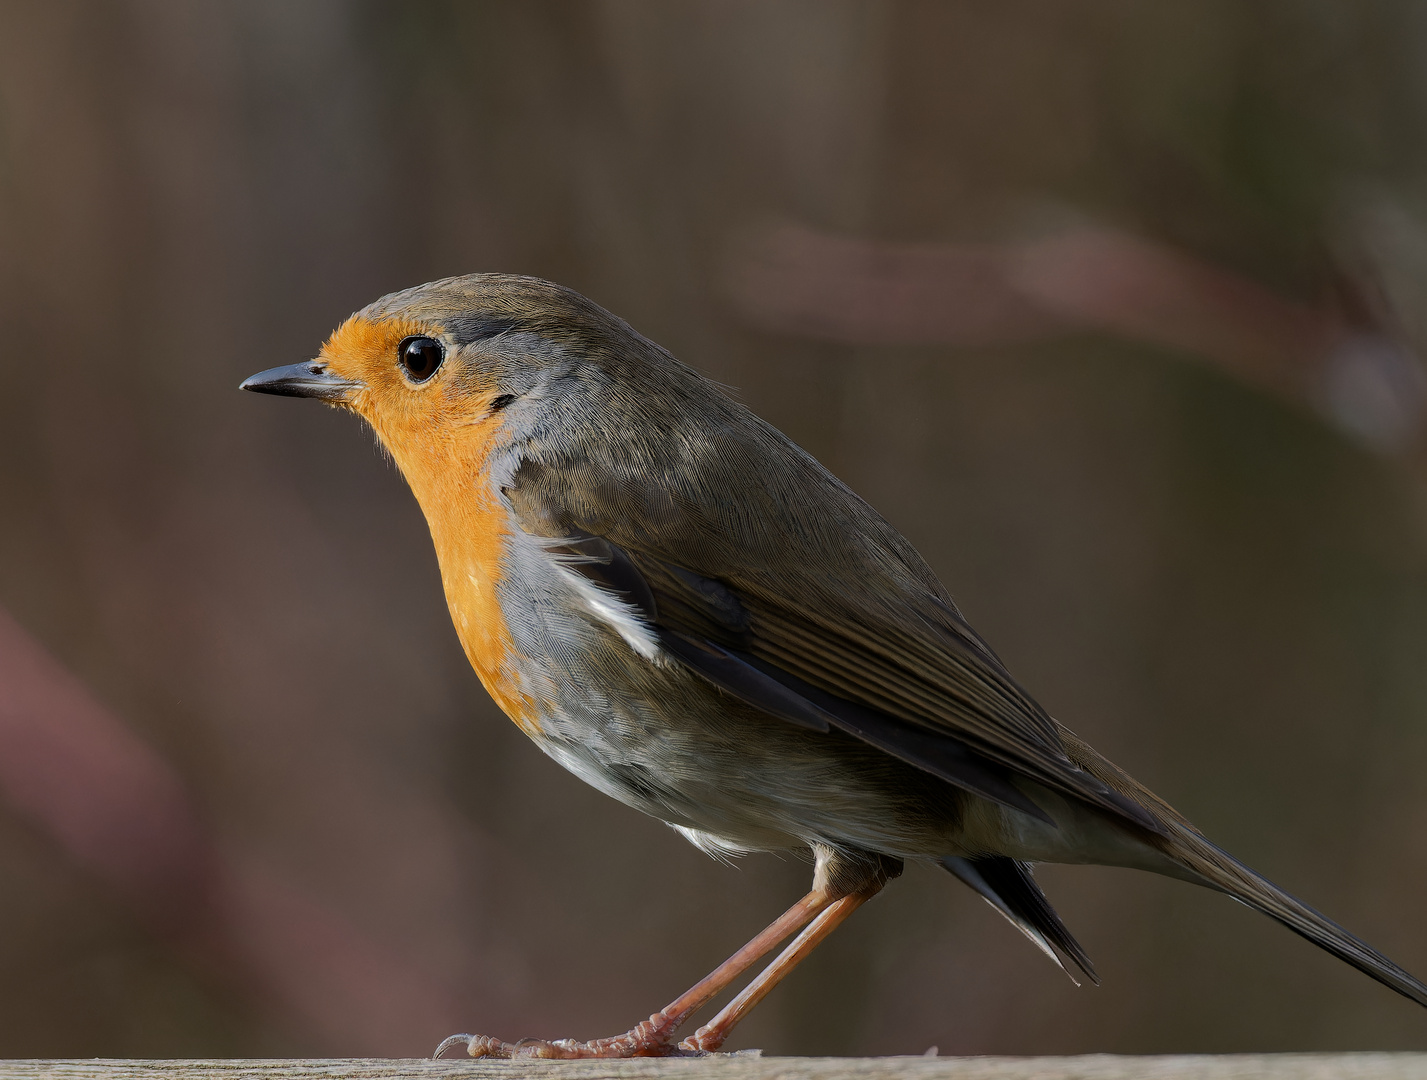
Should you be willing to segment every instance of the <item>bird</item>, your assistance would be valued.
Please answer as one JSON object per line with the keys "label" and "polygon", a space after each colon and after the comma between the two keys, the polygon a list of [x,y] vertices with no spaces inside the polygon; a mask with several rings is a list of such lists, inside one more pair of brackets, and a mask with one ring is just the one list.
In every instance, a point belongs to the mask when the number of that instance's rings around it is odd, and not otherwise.
{"label": "bird", "polygon": [[[1069,974],[1099,982],[1090,958],[1051,905],[1032,872],[1042,862],[1131,867],[1215,889],[1267,915],[1402,995],[1427,1007],[1427,985],[1209,841],[1188,820],[1054,719],[1013,677],[917,551],[892,525],[798,445],[698,372],[577,291],[534,277],[474,273],[395,292],[354,313],[331,334],[313,360],[264,370],[240,384],[247,391],[315,399],[355,414],[370,426],[409,485],[428,523],[453,624],[470,664],[497,705],[545,754],[600,791],[671,826],[702,851],[719,856],[795,851],[813,857],[810,892],[687,992],[625,1033],[598,1039],[504,1039],[462,1032],[443,1041],[435,1055],[463,1046],[473,1057],[560,1058],[695,1055],[717,1052],[738,1022],[843,921],[913,862],[941,867],[972,889]],[[681,1026],[789,937],[785,948],[709,1021],[678,1041]]]}

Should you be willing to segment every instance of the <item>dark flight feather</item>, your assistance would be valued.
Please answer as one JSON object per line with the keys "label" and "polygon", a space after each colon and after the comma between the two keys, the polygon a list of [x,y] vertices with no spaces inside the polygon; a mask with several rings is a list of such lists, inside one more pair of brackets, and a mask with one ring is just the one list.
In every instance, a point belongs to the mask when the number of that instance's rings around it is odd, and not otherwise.
{"label": "dark flight feather", "polygon": [[665,630],[659,635],[663,647],[716,686],[740,700],[788,722],[821,733],[826,733],[836,721],[830,714],[749,663],[715,644],[674,631]]}
{"label": "dark flight feather", "polygon": [[1080,985],[1066,965],[1067,958],[1092,982],[1098,985],[1099,980],[1089,956],[1064,924],[1033,877],[1029,864],[1004,856],[991,856],[979,858],[947,857],[940,860],[942,866],[978,893],[1058,964],[1075,983]]}

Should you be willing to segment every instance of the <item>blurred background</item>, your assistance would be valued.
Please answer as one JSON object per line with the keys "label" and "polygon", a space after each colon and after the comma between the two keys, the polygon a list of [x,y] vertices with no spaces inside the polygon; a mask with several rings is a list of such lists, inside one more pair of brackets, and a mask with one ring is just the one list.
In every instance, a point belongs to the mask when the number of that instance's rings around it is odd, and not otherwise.
{"label": "blurred background", "polygon": [[[449,1032],[590,1037],[620,1032],[680,992],[806,890],[807,866],[763,856],[727,868],[558,769],[494,709],[460,655],[419,509],[355,420],[314,405],[238,394],[246,374],[309,357],[345,315],[386,292],[450,274],[501,269],[573,285],[708,374],[823,460],[913,539],[987,638],[1050,710],[1230,849],[1422,975],[1427,968],[1427,374],[1427,8],[1410,0],[1005,0],[667,0],[663,3],[439,0],[0,0],[0,611],[0,1056],[424,1055]],[[834,937],[742,1026],[733,1045],[788,1053],[1033,1053],[1427,1048],[1424,1012],[1223,896],[1128,871],[1047,867],[1040,880],[1099,965],[1104,986],[1079,989],[947,874],[915,867]]]}

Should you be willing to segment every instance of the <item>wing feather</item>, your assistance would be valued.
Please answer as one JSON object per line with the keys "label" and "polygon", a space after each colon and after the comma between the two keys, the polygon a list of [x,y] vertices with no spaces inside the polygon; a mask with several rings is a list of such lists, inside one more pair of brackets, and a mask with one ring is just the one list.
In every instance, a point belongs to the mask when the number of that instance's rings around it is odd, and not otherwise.
{"label": "wing feather", "polygon": [[576,528],[548,545],[566,564],[632,604],[660,630],[665,649],[727,692],[789,723],[816,730],[833,726],[979,795],[1049,821],[1042,810],[1009,780],[1018,774],[1090,802],[1155,832],[1159,824],[1139,807],[1075,765],[1067,755],[1054,722],[1019,688],[987,649],[971,647],[955,633],[914,636],[898,627],[829,617],[731,576],[727,581],[706,577],[645,551],[627,550],[608,539]]}

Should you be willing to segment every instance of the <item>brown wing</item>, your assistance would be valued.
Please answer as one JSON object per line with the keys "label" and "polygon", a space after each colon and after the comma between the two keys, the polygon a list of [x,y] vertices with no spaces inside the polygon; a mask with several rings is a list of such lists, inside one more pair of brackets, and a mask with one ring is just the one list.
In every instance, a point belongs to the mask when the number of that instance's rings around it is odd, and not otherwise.
{"label": "brown wing", "polygon": [[[1066,753],[1054,723],[1015,682],[995,658],[949,610],[944,625],[922,623],[919,634],[868,613],[861,621],[819,613],[780,594],[734,579],[716,582],[645,553],[629,552],[629,558],[651,588],[657,626],[721,648],[843,721],[842,726],[865,740],[920,765],[934,748],[946,753],[954,745],[962,756],[983,765],[976,772],[1018,774],[1082,799],[1158,832],[1157,823],[1141,808],[1075,765]],[[1008,798],[1002,784],[988,785],[983,776],[967,787],[1024,810],[1027,799]],[[860,706],[853,719],[845,704]]]}
{"label": "brown wing", "polygon": [[933,604],[943,620],[923,625],[921,635],[869,619],[860,623],[820,614],[731,574],[727,581],[707,577],[645,551],[630,550],[567,524],[563,542],[552,550],[574,568],[639,609],[658,630],[666,650],[720,688],[782,720],[821,732],[834,727],[979,795],[1048,821],[1047,815],[1012,782],[1017,774],[1090,802],[1155,832],[1161,828],[1145,810],[1075,765],[1065,752],[1056,725],[1015,683],[996,658],[949,605]]}

